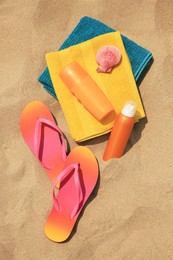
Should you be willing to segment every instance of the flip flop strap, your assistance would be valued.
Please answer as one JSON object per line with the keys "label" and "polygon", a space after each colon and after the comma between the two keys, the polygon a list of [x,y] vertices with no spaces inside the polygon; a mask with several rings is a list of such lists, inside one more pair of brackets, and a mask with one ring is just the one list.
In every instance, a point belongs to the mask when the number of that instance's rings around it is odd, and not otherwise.
{"label": "flip flop strap", "polygon": [[45,168],[52,170],[53,168],[53,166],[49,165],[45,162],[41,161],[39,157],[40,140],[39,136],[41,124],[46,124],[46,125],[51,127],[58,132],[61,138],[61,139],[62,157],[65,162],[66,158],[66,151],[64,137],[62,132],[58,126],[54,123],[48,120],[49,119],[42,118],[38,118],[37,122],[36,123],[34,137],[34,152],[37,158]]}
{"label": "flip flop strap", "polygon": [[73,173],[74,178],[74,182],[75,182],[76,189],[78,196],[75,206],[71,214],[71,219],[73,219],[77,213],[79,208],[80,202],[82,201],[83,197],[82,190],[80,182],[79,173],[79,165],[78,163],[76,164],[72,164],[70,165],[61,172],[55,181],[53,186],[52,195],[55,209],[58,211],[60,211],[60,207],[59,205],[57,196],[55,194],[55,189],[57,188],[57,184],[61,182],[74,170],[74,175]]}

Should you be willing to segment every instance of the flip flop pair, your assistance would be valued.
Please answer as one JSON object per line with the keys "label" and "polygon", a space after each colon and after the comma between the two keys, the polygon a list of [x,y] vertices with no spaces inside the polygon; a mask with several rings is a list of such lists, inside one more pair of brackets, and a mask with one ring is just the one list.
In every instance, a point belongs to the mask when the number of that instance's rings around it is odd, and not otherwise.
{"label": "flip flop pair", "polygon": [[[56,124],[54,119],[48,108],[44,104],[39,101],[33,101],[25,107],[21,115],[20,125],[22,134],[25,141],[35,155],[37,159],[45,169],[48,175],[53,182],[52,196],[53,200],[53,207],[46,221],[44,231],[48,238],[56,242],[61,242],[66,240],[70,235],[78,217],[82,209],[93,190],[97,182],[98,176],[98,165],[95,157],[91,151],[87,148],[82,146],[78,146],[71,151],[67,157],[66,150],[65,140],[62,132]],[[58,189],[58,193],[56,196],[56,189]]]}

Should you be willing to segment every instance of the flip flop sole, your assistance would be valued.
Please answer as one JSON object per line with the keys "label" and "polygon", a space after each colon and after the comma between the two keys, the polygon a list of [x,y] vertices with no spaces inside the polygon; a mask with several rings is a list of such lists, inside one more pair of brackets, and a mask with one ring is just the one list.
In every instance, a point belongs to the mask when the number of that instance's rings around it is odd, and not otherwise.
{"label": "flip flop sole", "polygon": [[[51,180],[54,182],[57,177],[57,174],[62,170],[64,165],[64,161],[62,155],[62,150],[60,137],[57,131],[56,131],[52,128],[46,125],[44,125],[41,129],[41,135],[39,155],[42,161],[46,162],[49,165],[53,165],[53,169],[51,170],[50,170],[46,168],[42,165],[45,169]],[[35,100],[35,101],[30,102],[24,109],[21,115],[20,124],[21,131],[24,139],[27,144],[30,148],[33,153],[34,153],[34,139],[35,129],[36,123],[39,118],[43,118],[46,119],[55,124],[55,121],[51,113],[47,107],[42,103],[39,101]]]}
{"label": "flip flop sole", "polygon": [[71,233],[73,228],[80,213],[87,200],[91,194],[97,182],[98,178],[98,165],[95,157],[91,151],[87,148],[82,146],[77,146],[79,147],[74,148],[68,156],[64,166],[64,169],[71,164],[79,163],[80,167],[79,172],[81,186],[83,195],[83,199],[82,204],[79,209],[75,217],[71,220],[71,213],[73,210],[77,197],[76,187],[74,182],[73,173],[68,178],[68,180],[64,180],[60,185],[60,189],[58,192],[58,200],[61,210],[57,211],[54,206],[45,224],[44,232],[48,238],[56,242],[60,242],[64,241],[68,238]]}

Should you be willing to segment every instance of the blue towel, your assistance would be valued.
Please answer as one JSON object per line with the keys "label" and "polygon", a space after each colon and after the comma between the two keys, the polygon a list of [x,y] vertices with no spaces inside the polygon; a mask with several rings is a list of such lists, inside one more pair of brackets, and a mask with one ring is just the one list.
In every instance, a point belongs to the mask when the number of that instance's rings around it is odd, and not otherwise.
{"label": "blue towel", "polygon": [[[100,35],[111,32],[114,32],[115,30],[109,27],[97,20],[90,17],[84,16],[79,22],[72,32],[64,42],[59,49],[60,50],[67,48],[71,46],[85,41]],[[131,64],[134,77],[137,83],[141,82],[143,75],[153,60],[151,52],[140,46],[135,43],[124,36],[122,36],[123,41]],[[56,96],[50,76],[48,69],[47,67],[38,78],[39,82],[43,84],[43,86],[46,90],[48,92],[53,96],[56,98]]]}

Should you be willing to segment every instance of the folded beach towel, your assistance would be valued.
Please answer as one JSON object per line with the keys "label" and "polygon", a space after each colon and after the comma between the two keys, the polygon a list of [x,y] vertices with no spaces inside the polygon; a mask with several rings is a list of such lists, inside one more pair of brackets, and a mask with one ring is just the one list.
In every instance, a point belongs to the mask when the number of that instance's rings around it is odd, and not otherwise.
{"label": "folded beach towel", "polygon": [[[78,44],[85,41],[93,38],[100,35],[111,32],[114,32],[115,30],[109,27],[97,20],[86,16],[80,20],[78,24],[69,36],[61,46],[59,50],[62,50],[76,44]],[[123,42],[130,61],[134,77],[137,83],[140,81],[144,71],[148,67],[152,60],[152,56],[151,52],[140,46],[135,43],[124,36],[122,36]],[[39,77],[38,80],[42,83],[44,88],[52,95],[56,98],[56,93],[55,93],[49,73],[48,68],[46,68]]]}
{"label": "folded beach towel", "polygon": [[[96,37],[92,39],[70,47],[60,51],[48,53],[46,57],[48,67],[55,91],[65,116],[72,138],[76,141],[83,141],[98,136],[102,135],[110,131],[113,125],[114,117],[110,116],[100,123],[83,107],[71,93],[59,76],[59,73],[63,67],[67,65],[73,61],[77,61],[90,75],[111,102],[114,108],[116,113],[120,112],[124,104],[128,100],[134,100],[137,105],[136,121],[145,116],[140,98],[133,75],[130,62],[123,43],[121,36],[119,32],[112,32]],[[122,56],[121,61],[109,74],[105,73],[97,73],[96,68],[99,66],[96,62],[96,54],[99,49],[106,45],[116,45],[120,51]]]}

